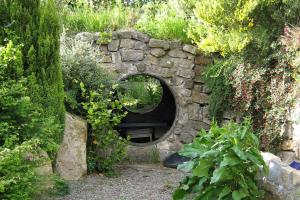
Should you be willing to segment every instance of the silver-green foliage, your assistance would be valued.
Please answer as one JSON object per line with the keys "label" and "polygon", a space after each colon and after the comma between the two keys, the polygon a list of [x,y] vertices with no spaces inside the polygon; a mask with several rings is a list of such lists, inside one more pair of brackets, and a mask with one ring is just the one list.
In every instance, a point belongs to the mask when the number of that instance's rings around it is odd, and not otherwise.
{"label": "silver-green foliage", "polygon": [[263,192],[259,189],[256,183],[256,177],[261,168],[266,173],[267,169],[262,157],[258,148],[259,143],[257,137],[252,133],[250,120],[246,119],[241,125],[232,122],[220,127],[214,122],[209,131],[202,130],[197,138],[190,144],[185,145],[179,155],[190,157],[191,161],[186,162],[178,168],[192,174],[184,179],[173,195],[174,200],[178,200],[183,199],[188,196],[192,196],[193,199],[202,200],[212,199],[225,200],[250,200],[259,199],[263,196]]}

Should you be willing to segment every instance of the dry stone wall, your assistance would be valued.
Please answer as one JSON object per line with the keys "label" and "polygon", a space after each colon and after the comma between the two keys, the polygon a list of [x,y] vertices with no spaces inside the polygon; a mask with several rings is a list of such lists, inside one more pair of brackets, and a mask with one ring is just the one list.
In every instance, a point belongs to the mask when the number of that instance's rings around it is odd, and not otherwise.
{"label": "dry stone wall", "polygon": [[[99,37],[98,33],[80,33],[75,36],[78,40],[89,42],[99,53],[99,61],[103,67],[116,72],[120,78],[133,74],[150,74],[159,78],[167,84],[175,96],[177,107],[177,116],[173,126],[165,138],[155,145],[143,147],[139,147],[138,151],[132,146],[132,153],[137,152],[141,153],[140,157],[142,161],[146,156],[142,152],[146,153],[153,152],[154,148],[159,150],[162,159],[167,155],[180,149],[182,143],[190,143],[202,127],[208,129],[211,121],[208,112],[208,105],[209,91],[205,86],[203,81],[201,75],[205,68],[212,60],[198,52],[196,46],[182,43],[178,41],[168,41],[151,38],[147,35],[133,30],[121,30],[113,32],[111,43],[105,44],[97,44]],[[134,155],[136,160],[139,156]]]}

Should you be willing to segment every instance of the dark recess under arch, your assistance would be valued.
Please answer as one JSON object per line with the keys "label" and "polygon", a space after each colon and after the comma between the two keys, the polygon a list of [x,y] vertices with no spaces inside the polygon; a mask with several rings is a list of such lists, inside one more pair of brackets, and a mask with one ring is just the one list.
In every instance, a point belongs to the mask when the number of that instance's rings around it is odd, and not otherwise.
{"label": "dark recess under arch", "polygon": [[[122,121],[118,128],[119,133],[123,137],[127,137],[127,135],[135,135],[131,139],[132,144],[148,144],[157,141],[165,135],[171,128],[175,120],[176,116],[176,103],[175,98],[170,88],[165,82],[154,76],[153,77],[159,80],[163,89],[163,94],[162,99],[159,105],[153,110],[147,113],[142,114],[133,112],[127,110],[128,114]],[[151,133],[152,138],[147,136]]]}

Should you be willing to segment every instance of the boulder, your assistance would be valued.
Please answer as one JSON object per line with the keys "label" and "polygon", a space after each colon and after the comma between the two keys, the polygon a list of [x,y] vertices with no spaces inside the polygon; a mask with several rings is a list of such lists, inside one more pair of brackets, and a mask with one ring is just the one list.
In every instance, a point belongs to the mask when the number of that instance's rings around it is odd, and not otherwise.
{"label": "boulder", "polygon": [[87,174],[86,150],[87,134],[87,122],[84,120],[76,116],[67,113],[66,116],[66,122],[65,120],[66,126],[64,132],[64,136],[63,141],[59,149],[56,162],[56,168],[61,177],[67,180],[78,180],[83,177]]}

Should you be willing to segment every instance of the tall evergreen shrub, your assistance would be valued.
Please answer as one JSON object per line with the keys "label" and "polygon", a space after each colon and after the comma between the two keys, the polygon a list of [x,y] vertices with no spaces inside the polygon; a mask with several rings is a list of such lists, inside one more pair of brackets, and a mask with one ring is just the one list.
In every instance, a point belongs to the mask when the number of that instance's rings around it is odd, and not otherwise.
{"label": "tall evergreen shrub", "polygon": [[5,38],[7,35],[7,29],[15,34],[15,43],[19,43],[23,44],[22,52],[23,56],[23,68],[25,76],[28,78],[29,82],[28,81],[29,94],[33,102],[43,108],[45,116],[54,116],[57,120],[57,122],[63,124],[65,111],[63,102],[64,98],[63,87],[62,74],[59,56],[60,20],[54,0],[48,0],[44,1],[38,0],[1,0],[0,17],[0,25],[2,29],[0,33],[0,37]]}

